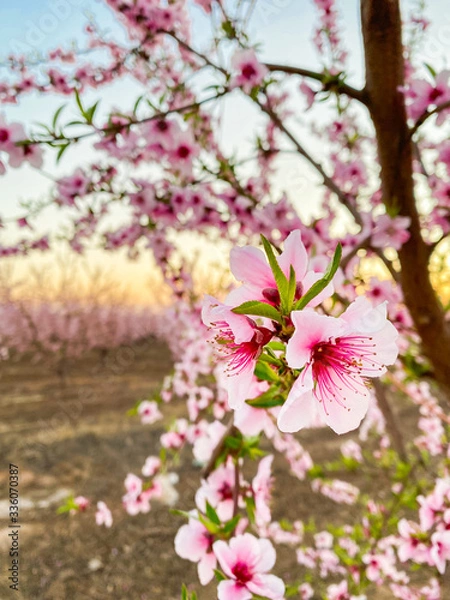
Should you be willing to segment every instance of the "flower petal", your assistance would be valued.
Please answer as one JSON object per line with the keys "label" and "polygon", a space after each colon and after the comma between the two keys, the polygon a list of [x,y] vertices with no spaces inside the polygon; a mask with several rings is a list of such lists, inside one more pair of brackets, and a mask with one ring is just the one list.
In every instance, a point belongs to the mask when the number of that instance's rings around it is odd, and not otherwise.
{"label": "flower petal", "polygon": [[256,361],[250,361],[248,365],[238,373],[228,374],[224,379],[224,386],[228,395],[228,404],[231,409],[240,409],[248,398],[250,397],[250,391],[253,380]]}
{"label": "flower petal", "polygon": [[311,392],[313,384],[311,371],[308,367],[298,378],[292,387],[285,403],[280,410],[277,423],[280,430],[284,432],[295,432],[305,428],[311,427],[313,423],[317,422],[318,403]]}
{"label": "flower petal", "polygon": [[214,575],[214,570],[217,564],[217,559],[213,552],[208,552],[210,553],[205,554],[198,564],[198,574],[201,585],[206,585],[213,579]]}
{"label": "flower petal", "polygon": [[285,592],[285,584],[279,577],[269,574],[262,574],[256,576],[250,581],[247,584],[248,589],[254,594],[256,594],[272,600],[282,600]]}
{"label": "flower petal", "polygon": [[315,345],[321,342],[337,336],[341,333],[344,324],[340,319],[319,314],[310,309],[306,309],[301,311],[292,311],[291,318],[295,328],[294,334],[287,344],[286,359],[289,367],[298,369],[303,367],[310,359],[312,350]]}
{"label": "flower petal", "polygon": [[370,394],[363,381],[355,376],[351,379],[356,383],[353,389],[345,385],[342,380],[338,379],[334,372],[330,370],[330,378],[336,378],[336,394],[337,398],[329,399],[322,399],[323,407],[325,412],[324,419],[327,425],[338,434],[343,434],[358,428],[368,409]]}
{"label": "flower petal", "polygon": [[193,519],[191,519],[189,523],[180,527],[175,537],[174,543],[176,552],[180,557],[191,561],[196,562],[202,558],[206,551],[208,546],[207,538],[203,535],[206,531],[204,526],[199,522]]}
{"label": "flower petal", "polygon": [[233,274],[236,279],[244,283],[260,289],[267,287],[275,287],[274,277],[263,252],[260,249],[249,246],[232,248],[230,255],[230,267]]}
{"label": "flower petal", "polygon": [[[260,555],[255,565],[255,569],[259,572],[265,572],[270,571],[273,567],[276,561],[276,553],[274,548],[272,544],[268,539],[263,538],[258,540],[258,543]],[[273,457],[268,456],[271,464]],[[269,468],[270,470],[270,463]]]}
{"label": "flower petal", "polygon": [[290,265],[294,268],[297,283],[298,282],[302,281],[306,273],[308,258],[306,250],[301,238],[301,234],[300,230],[293,230],[284,242],[284,250],[278,258],[278,263],[288,279],[290,274]]}
{"label": "flower petal", "polygon": [[220,582],[217,590],[218,594],[218,600],[251,600],[252,594],[247,588],[240,585],[234,580],[229,580],[227,581],[222,581]]}
{"label": "flower petal", "polygon": [[213,551],[222,569],[226,576],[232,578],[233,576],[232,569],[235,565],[236,561],[235,553],[230,548],[227,543],[221,540],[217,540],[213,545]]}

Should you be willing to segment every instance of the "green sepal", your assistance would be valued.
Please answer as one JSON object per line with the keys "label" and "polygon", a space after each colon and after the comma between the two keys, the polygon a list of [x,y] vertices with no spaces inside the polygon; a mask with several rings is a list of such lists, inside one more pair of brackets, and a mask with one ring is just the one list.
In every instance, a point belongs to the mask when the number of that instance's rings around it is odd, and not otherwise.
{"label": "green sepal", "polygon": [[256,365],[254,373],[256,377],[260,380],[264,381],[277,382],[279,381],[279,377],[277,374],[270,366],[267,362],[259,360]]}

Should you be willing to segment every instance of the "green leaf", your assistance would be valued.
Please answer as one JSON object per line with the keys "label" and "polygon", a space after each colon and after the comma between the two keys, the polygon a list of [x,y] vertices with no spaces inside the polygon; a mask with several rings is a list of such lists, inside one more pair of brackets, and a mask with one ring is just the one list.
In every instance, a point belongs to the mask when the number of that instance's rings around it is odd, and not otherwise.
{"label": "green leaf", "polygon": [[219,527],[215,524],[213,523],[207,518],[201,514],[199,514],[199,518],[198,516],[199,521],[203,524],[208,531],[213,534],[217,534],[219,530]]}
{"label": "green leaf", "polygon": [[285,351],[286,347],[284,343],[282,342],[272,341],[267,344],[267,347],[275,351]]}
{"label": "green leaf", "polygon": [[255,522],[255,501],[253,496],[247,496],[243,499],[246,505],[247,514],[250,522],[253,523]]}
{"label": "green leaf", "polygon": [[436,70],[428,63],[424,63],[424,65],[427,69],[433,78],[436,78],[437,74]]}
{"label": "green leaf", "polygon": [[56,128],[57,122],[59,117],[66,106],[66,104],[63,105],[57,109],[53,118],[52,125],[54,130]]}
{"label": "green leaf", "polygon": [[246,403],[256,408],[269,408],[275,406],[281,405],[284,403],[284,399],[279,392],[278,388],[275,385],[268,390],[257,397],[253,399],[247,400]]}
{"label": "green leaf", "polygon": [[60,146],[56,157],[56,163],[59,163],[64,153],[70,145],[70,143],[66,143],[66,144]]}
{"label": "green leaf", "polygon": [[218,569],[214,569],[214,573],[216,577],[219,582],[225,580],[226,578],[224,574]]}
{"label": "green leaf", "polygon": [[332,280],[339,266],[342,255],[342,247],[340,243],[338,243],[332,260],[324,276],[320,280],[313,284],[306,294],[295,303],[293,309],[296,310],[300,310],[306,307],[311,300],[321,293]]}
{"label": "green leaf", "polygon": [[99,101],[96,102],[96,103],[89,108],[87,110],[85,114],[86,120],[88,124],[92,124],[94,115],[99,104]]}
{"label": "green leaf", "polygon": [[226,35],[228,39],[233,39],[236,37],[236,33],[235,29],[233,25],[230,21],[227,20],[222,23],[222,28]]}
{"label": "green leaf", "polygon": [[181,600],[188,600],[188,594],[186,586],[183,583],[182,587],[181,596]]}
{"label": "green leaf", "polygon": [[231,310],[236,314],[257,316],[266,317],[277,322],[281,323],[281,316],[277,310],[272,306],[263,302],[257,301],[248,301]]}
{"label": "green leaf", "polygon": [[296,278],[295,271],[292,265],[290,265],[290,275],[288,284],[287,305],[287,312],[289,313],[293,304],[295,298],[296,284]]}
{"label": "green leaf", "polygon": [[71,121],[64,126],[67,127],[75,125],[85,125],[85,122],[83,121],[77,120],[73,120],[75,121]]}
{"label": "green leaf", "polygon": [[135,103],[132,111],[135,116],[138,109],[138,108],[144,97],[143,95],[142,95],[138,97]]}
{"label": "green leaf", "polygon": [[271,244],[262,234],[261,239],[272,271],[274,276],[275,280],[280,296],[282,312],[287,315],[288,309],[289,282],[278,263]]}
{"label": "green leaf", "polygon": [[220,526],[221,525],[221,521],[218,516],[214,508],[206,501],[206,515],[212,523],[213,523]]}
{"label": "green leaf", "polygon": [[240,448],[242,444],[242,440],[232,436],[227,436],[224,441],[225,445],[226,446],[230,448],[235,450]]}
{"label": "green leaf", "polygon": [[81,99],[79,93],[77,89],[75,89],[74,92],[75,92],[75,96],[76,102],[79,108],[81,113],[84,117],[86,116],[84,108],[82,104]]}
{"label": "green leaf", "polygon": [[256,365],[254,373],[257,378],[264,381],[277,382],[279,381],[279,377],[277,374],[270,366],[267,362],[258,361]]}
{"label": "green leaf", "polygon": [[224,534],[228,534],[232,533],[235,529],[241,517],[240,515],[237,515],[227,522],[223,528],[223,532]]}
{"label": "green leaf", "polygon": [[188,512],[177,509],[170,508],[169,511],[172,514],[176,516],[181,516],[190,519],[195,517]]}

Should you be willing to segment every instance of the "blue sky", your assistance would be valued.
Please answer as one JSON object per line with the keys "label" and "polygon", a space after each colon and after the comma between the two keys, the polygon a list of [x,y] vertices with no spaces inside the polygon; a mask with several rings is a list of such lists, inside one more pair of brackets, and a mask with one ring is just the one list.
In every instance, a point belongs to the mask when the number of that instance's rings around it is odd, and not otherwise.
{"label": "blue sky", "polygon": [[[85,45],[82,30],[89,16],[93,16],[107,34],[115,38],[124,34],[113,18],[111,12],[101,0],[16,0],[0,8],[0,58],[15,50],[42,53],[59,45],[67,46],[74,40],[81,48]],[[273,62],[291,63],[313,68],[318,66],[316,54],[311,43],[311,34],[316,14],[311,0],[258,0],[251,24],[252,37],[260,42],[264,58]],[[17,215],[17,201],[31,194],[45,194],[50,185],[47,179],[25,167],[18,171],[11,171],[2,180],[2,215],[7,216]],[[243,141],[249,140],[258,121],[249,103],[235,98],[225,103],[222,140],[228,150],[240,147]],[[450,7],[445,0],[429,0],[428,11],[434,24],[424,55],[425,60],[442,64],[450,54]],[[57,107],[69,100],[60,96],[38,97],[34,94],[23,98],[18,106],[5,105],[2,109],[8,120],[16,120],[30,124],[34,122],[49,122]],[[357,85],[361,83],[362,58],[358,19],[358,0],[341,0],[346,46],[351,50],[350,80]],[[107,95],[102,91],[87,94],[87,101],[101,97],[104,111],[112,104],[130,108],[139,93],[139,87],[129,79],[109,87]],[[70,171],[75,165],[92,156],[87,147],[67,152],[60,168],[55,171],[54,158],[49,151],[45,167],[48,172],[61,174]],[[209,25],[200,10],[194,10],[195,40],[200,46]],[[301,178],[303,172],[308,173],[307,167],[299,162],[297,166]],[[413,0],[409,0],[403,4],[408,7]],[[0,76],[4,76],[5,70],[0,69]]]}
{"label": "blue sky", "polygon": [[[74,41],[81,48],[85,46],[82,31],[88,18],[94,17],[106,34],[115,38],[123,36],[123,32],[102,0],[16,0],[12,2],[2,2],[0,8],[0,60],[11,52],[35,53],[40,54],[59,45],[66,47]],[[251,24],[252,38],[260,42],[263,58],[269,61],[295,64],[311,68],[320,68],[311,40],[312,29],[316,19],[316,13],[311,0],[258,0]],[[21,199],[45,197],[52,183],[43,175],[25,166],[18,170],[11,170],[0,179],[0,214],[6,218],[19,216],[23,213],[18,204]],[[307,217],[315,214],[315,200],[318,196],[317,178],[299,158],[286,158],[281,165],[275,186],[280,190],[285,189],[295,199],[300,212]],[[251,139],[260,119],[248,101],[232,96],[221,108],[223,120],[221,141],[228,151],[243,147]],[[447,0],[429,0],[427,13],[434,24],[423,50],[423,60],[441,66],[450,62],[450,6]],[[8,121],[19,121],[29,125],[36,121],[49,122],[57,107],[73,100],[58,96],[38,96],[33,94],[23,98],[17,106],[6,105],[1,109],[6,115]],[[351,53],[349,81],[358,86],[362,81],[362,57],[358,18],[359,0],[341,0],[346,45]],[[113,105],[126,109],[131,107],[140,92],[139,86],[130,80],[123,80],[108,88],[87,94],[86,103],[102,97],[102,111]],[[60,166],[56,169],[53,154],[47,151],[44,170],[59,177],[69,172],[94,156],[88,145],[81,145],[76,149],[67,152]],[[194,41],[199,47],[208,36],[209,24],[199,9],[193,9],[195,29]],[[39,225],[44,231],[53,227],[54,214],[48,212]],[[311,151],[320,157],[321,146],[312,144]],[[414,0],[405,0],[402,5],[407,9]],[[0,80],[5,76],[5,70],[0,68]],[[303,106],[299,106],[300,119]]]}

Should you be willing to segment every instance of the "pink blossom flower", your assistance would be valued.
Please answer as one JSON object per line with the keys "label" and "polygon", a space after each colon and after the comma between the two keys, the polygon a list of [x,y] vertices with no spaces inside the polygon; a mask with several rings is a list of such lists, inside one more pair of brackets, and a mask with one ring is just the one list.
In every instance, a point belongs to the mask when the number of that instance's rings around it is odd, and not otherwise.
{"label": "pink blossom flower", "polygon": [[237,50],[233,56],[231,62],[232,69],[234,74],[230,81],[230,88],[241,87],[245,93],[250,94],[253,88],[260,86],[268,72],[266,67],[259,62],[253,49],[245,49],[243,50]]}
{"label": "pink blossom flower", "polygon": [[410,234],[408,230],[411,221],[410,217],[400,217],[390,218],[387,214],[383,214],[376,220],[371,238],[373,247],[379,248],[392,247],[398,251],[409,238]]}
{"label": "pink blossom flower", "polygon": [[363,461],[362,453],[361,448],[359,444],[353,440],[348,440],[341,445],[341,451],[342,455],[346,458],[352,459],[360,463]]}
{"label": "pink blossom flower", "polygon": [[229,306],[225,306],[210,296],[206,296],[203,304],[202,317],[204,324],[218,331],[214,339],[217,347],[223,354],[227,362],[226,372],[228,376],[225,380],[230,408],[235,409],[241,407],[249,395],[257,359],[260,355],[264,346],[269,342],[273,334],[269,329],[257,326],[255,322],[243,315],[234,314]]}
{"label": "pink blossom flower", "polygon": [[269,524],[271,520],[271,513],[269,504],[271,497],[271,489],[273,481],[271,474],[271,468],[273,460],[273,455],[268,455],[261,460],[258,466],[258,470],[252,482],[252,488],[255,504],[255,519],[257,527],[262,527]]}
{"label": "pink blossom flower", "polygon": [[83,496],[79,496],[75,497],[74,502],[77,506],[79,511],[83,512],[89,507],[90,503],[88,499]]}
{"label": "pink blossom flower", "polygon": [[193,511],[189,520],[188,524],[182,526],[178,531],[175,538],[175,552],[182,558],[198,563],[198,574],[201,585],[206,585],[212,580],[217,563],[216,557],[212,549],[212,545],[214,541],[214,537],[196,517],[197,513]]}
{"label": "pink blossom flower", "polygon": [[202,433],[195,441],[193,447],[193,455],[198,462],[202,464],[206,464],[210,458],[212,453],[221,437],[227,428],[219,421],[215,421],[208,424]]}
{"label": "pink blossom flower", "polygon": [[32,166],[37,169],[41,168],[43,164],[43,152],[41,147],[37,144],[29,144],[25,145],[16,146],[14,150],[10,151],[9,165],[14,168],[18,168],[25,162],[29,163]]}
{"label": "pink blossom flower", "polygon": [[[270,439],[276,429],[269,411],[264,408],[257,408],[253,407],[247,403],[244,403],[241,408],[235,411],[234,416],[234,421],[235,425],[241,432],[245,436],[250,437],[259,435],[263,430]],[[247,398],[250,400],[257,397],[268,389],[268,384],[254,379]]]}
{"label": "pink blossom flower", "polygon": [[[256,300],[278,306],[280,300],[274,276],[265,256],[260,249],[250,246],[232,248],[230,255],[230,265],[232,273],[237,280],[243,282],[242,286],[234,290],[227,296],[226,301],[228,305],[236,306],[246,301]],[[276,259],[285,276],[289,279],[291,266],[294,270],[297,284],[296,291],[296,299],[300,298],[312,285],[322,277],[323,273],[317,272],[312,269],[308,270],[308,258],[305,247],[301,239],[301,230],[293,230],[284,242],[284,250]],[[308,306],[316,306],[333,293],[333,287],[330,283],[321,293],[310,302]]]}
{"label": "pink blossom flower", "polygon": [[385,365],[393,364],[397,358],[398,350],[396,343],[398,335],[392,324],[386,320],[386,303],[373,308],[368,300],[360,296],[340,318],[325,316],[308,309],[293,312],[290,316],[296,329],[287,346],[286,356],[289,367],[296,369],[303,369],[292,387],[288,397],[278,416],[278,425],[281,431],[292,432],[311,426],[317,411],[321,408],[324,420],[336,433],[341,434],[357,428],[368,409],[370,395],[364,378],[381,376],[386,370]]}
{"label": "pink blossom flower", "polygon": [[195,5],[196,4],[205,10],[206,13],[211,13],[212,7],[212,0],[194,0]]}
{"label": "pink blossom flower", "polygon": [[266,539],[258,539],[247,532],[231,539],[229,544],[220,540],[213,543],[213,549],[227,580],[221,581],[218,587],[218,600],[250,600],[254,594],[273,600],[281,600],[284,594],[285,586],[281,579],[267,572],[273,568],[276,558],[276,553],[270,541]]}
{"label": "pink blossom flower", "polygon": [[314,595],[314,591],[310,584],[308,583],[304,583],[299,586],[298,590],[300,597],[301,600],[310,600],[312,599]]}
{"label": "pink blossom flower", "polygon": [[112,525],[113,521],[111,512],[107,506],[102,500],[97,503],[97,511],[95,515],[96,523],[98,526],[105,525],[105,527],[110,528]]}
{"label": "pink blossom flower", "polygon": [[159,410],[157,402],[153,401],[144,401],[139,404],[138,413],[141,419],[142,424],[152,424],[159,420],[163,416]]}
{"label": "pink blossom flower", "polygon": [[450,530],[438,530],[431,537],[431,541],[432,545],[429,554],[430,561],[437,569],[441,575],[445,573],[446,567],[446,561],[450,560]]}
{"label": "pink blossom flower", "polygon": [[300,90],[304,96],[306,100],[307,104],[307,109],[305,110],[309,110],[313,105],[315,100],[316,92],[305,82],[307,81],[302,81],[299,87]]}
{"label": "pink blossom flower", "polygon": [[80,167],[73,174],[73,175],[61,178],[58,182],[57,188],[59,196],[58,201],[61,205],[71,206],[75,205],[75,198],[84,196],[87,192],[89,185],[89,180]]}
{"label": "pink blossom flower", "polygon": [[328,600],[350,600],[350,596],[348,590],[348,584],[345,580],[337,584],[333,584],[327,587],[327,596]]}
{"label": "pink blossom flower", "polygon": [[407,520],[403,518],[398,523],[398,529],[400,537],[398,547],[398,555],[401,562],[405,562],[411,559],[419,563],[427,562],[428,550],[425,544],[419,541],[423,532],[421,530],[418,524]]}
{"label": "pink blossom flower", "polygon": [[146,477],[153,477],[158,471],[161,467],[161,458],[154,456],[148,456],[142,468],[142,474]]}
{"label": "pink blossom flower", "polygon": [[202,512],[206,512],[206,501],[215,508],[217,513],[221,520],[226,521],[232,518],[234,505],[235,471],[234,467],[230,461],[225,465],[220,465],[216,470],[211,473],[207,479],[202,481],[202,485],[197,491],[195,498],[196,504]]}
{"label": "pink blossom flower", "polygon": [[161,487],[156,479],[152,482],[151,486],[146,489],[143,489],[143,483],[141,479],[133,474],[129,473],[125,480],[125,487],[127,492],[122,498],[125,509],[130,515],[135,515],[141,513],[147,513],[151,510],[150,501],[151,497],[160,497],[162,492]]}
{"label": "pink blossom flower", "polygon": [[0,115],[0,151],[4,151],[9,153],[16,148],[15,143],[19,141],[27,139],[25,132],[22,125],[18,123],[13,123],[7,124],[5,120],[3,115]]}

